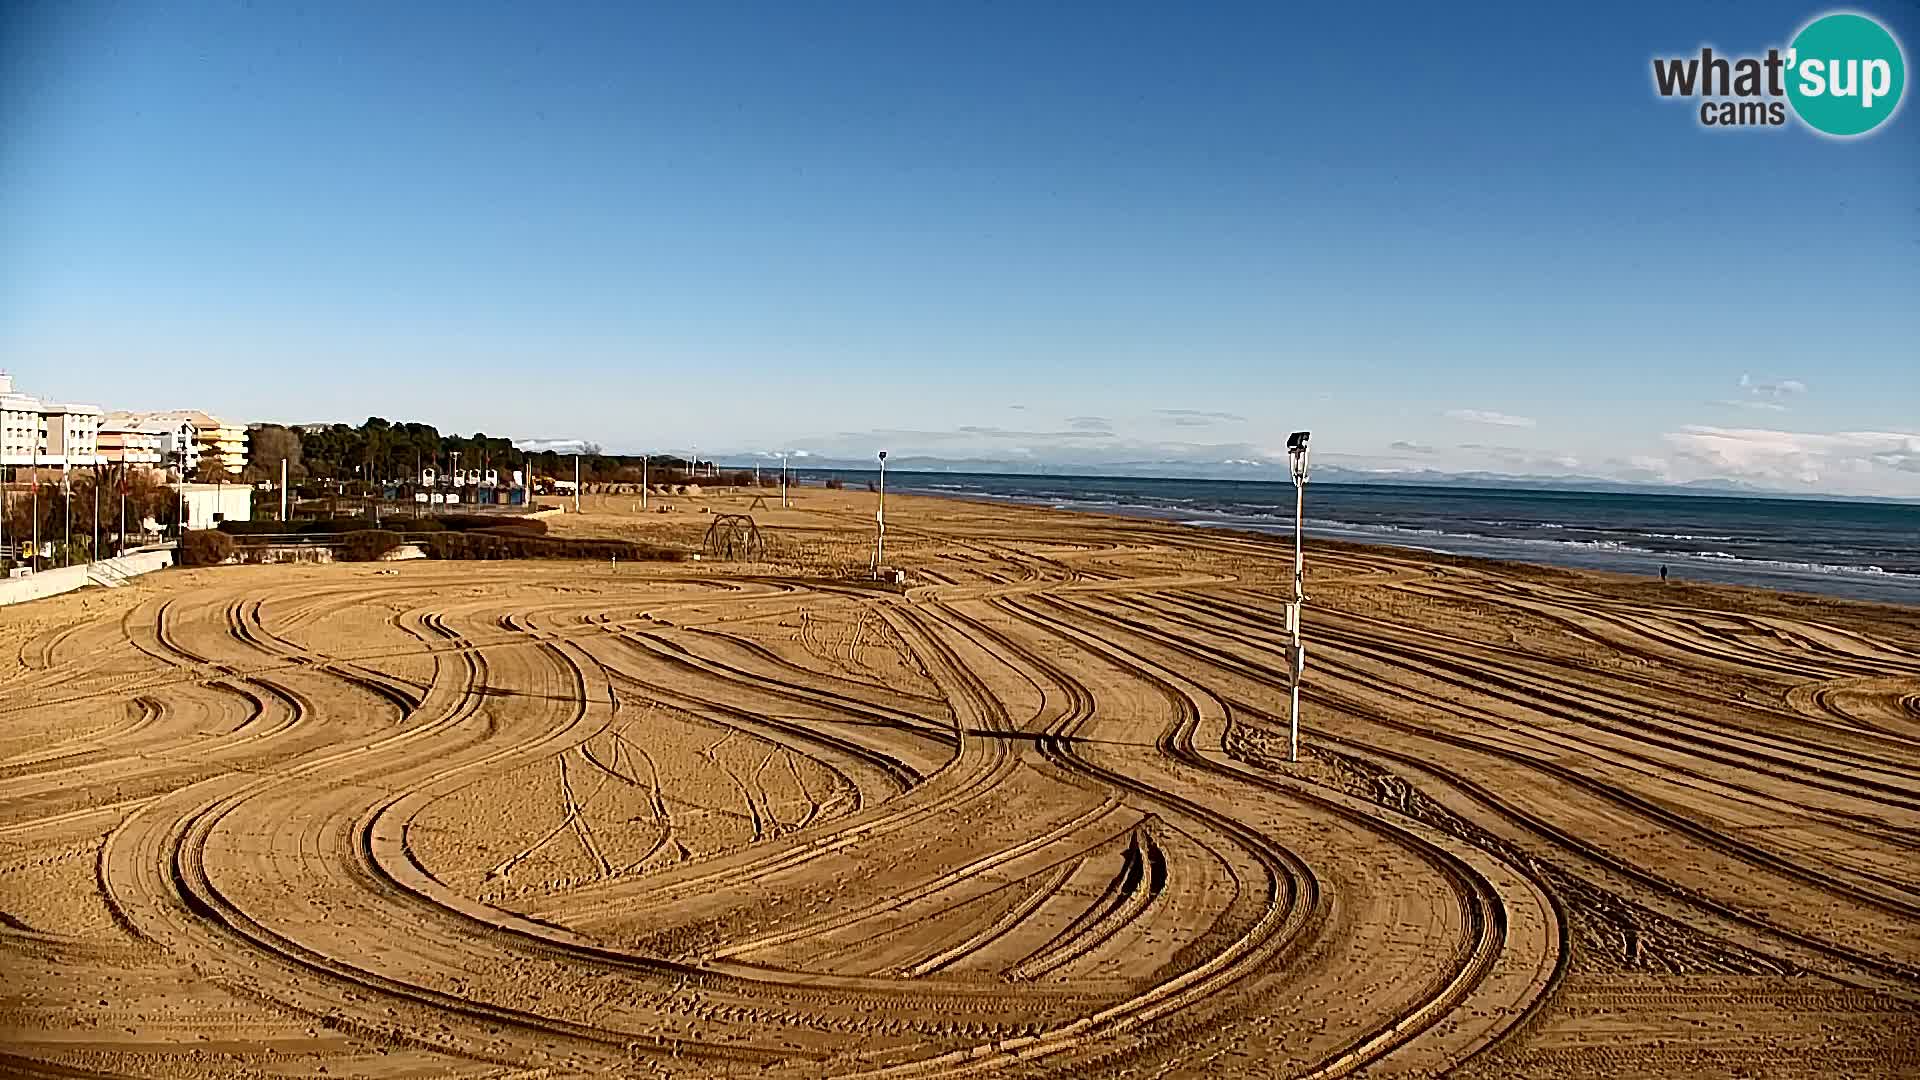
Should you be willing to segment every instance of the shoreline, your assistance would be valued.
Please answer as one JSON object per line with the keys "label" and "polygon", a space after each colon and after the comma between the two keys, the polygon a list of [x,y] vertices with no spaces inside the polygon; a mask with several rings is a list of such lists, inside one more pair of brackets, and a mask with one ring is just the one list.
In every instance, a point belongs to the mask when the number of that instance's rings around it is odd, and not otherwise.
{"label": "shoreline", "polygon": [[[1711,559],[1684,553],[1665,554],[1634,549],[1600,548],[1565,542],[1452,533],[1406,533],[1404,541],[1393,538],[1398,534],[1352,526],[1317,524],[1309,516],[1303,532],[1312,541],[1502,565],[1590,572],[1658,583],[1662,564],[1674,570],[1672,585],[1740,589],[1904,609],[1920,608],[1920,575],[1886,571],[1870,573],[1849,569],[1814,569],[1809,566],[1743,559]],[[1292,534],[1291,520],[1270,525],[1224,514],[1212,519],[1197,517],[1192,510],[1160,510],[1147,506],[1111,506],[1008,495],[908,488],[895,494],[996,506],[1094,514],[1132,520],[1148,520],[1187,528],[1258,535],[1286,541]],[[1537,559],[1521,557],[1534,549],[1543,556]]]}

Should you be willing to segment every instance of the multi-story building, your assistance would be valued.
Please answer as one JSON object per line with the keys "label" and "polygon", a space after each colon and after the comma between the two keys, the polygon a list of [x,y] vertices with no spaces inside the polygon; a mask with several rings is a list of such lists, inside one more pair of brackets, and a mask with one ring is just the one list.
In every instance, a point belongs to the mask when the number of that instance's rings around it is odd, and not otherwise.
{"label": "multi-story building", "polygon": [[[158,432],[170,439],[190,441],[188,468],[193,468],[200,456],[218,455],[227,473],[236,476],[244,470],[248,460],[248,434],[246,425],[217,418],[197,410],[174,410],[169,411],[114,414],[113,421],[118,424],[132,424]],[[174,441],[162,446],[162,455],[169,464],[177,464],[180,442]]]}
{"label": "multi-story building", "polygon": [[171,425],[143,423],[126,419],[125,413],[108,413],[101,421],[97,442],[99,458],[106,465],[123,465],[133,468],[159,469],[176,461],[180,444],[192,445],[194,439],[190,431],[177,438]]}
{"label": "multi-story building", "polygon": [[97,433],[104,409],[89,405],[53,403],[14,391],[11,376],[0,372],[0,466],[89,467],[98,464]]}

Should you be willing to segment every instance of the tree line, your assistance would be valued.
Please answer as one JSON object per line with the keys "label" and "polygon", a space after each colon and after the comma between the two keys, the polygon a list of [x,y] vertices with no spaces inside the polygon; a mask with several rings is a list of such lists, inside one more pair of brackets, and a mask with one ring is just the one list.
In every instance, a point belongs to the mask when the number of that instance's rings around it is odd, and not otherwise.
{"label": "tree line", "polygon": [[[281,460],[286,460],[290,482],[298,486],[314,480],[331,485],[375,485],[417,482],[421,469],[432,468],[442,476],[453,470],[456,459],[463,470],[494,468],[504,477],[515,469],[566,480],[574,477],[574,454],[551,451],[522,451],[510,439],[477,432],[470,436],[440,433],[434,425],[370,417],[361,425],[334,424],[308,431],[269,423],[252,429],[249,461],[240,478],[248,482],[280,480]],[[597,445],[586,444],[580,456],[580,478],[587,483],[638,483],[643,473],[641,456],[605,454]],[[690,479],[690,462],[685,456],[648,456],[645,470],[648,480],[657,483],[684,483]],[[199,478],[216,479],[223,463],[203,458]]]}

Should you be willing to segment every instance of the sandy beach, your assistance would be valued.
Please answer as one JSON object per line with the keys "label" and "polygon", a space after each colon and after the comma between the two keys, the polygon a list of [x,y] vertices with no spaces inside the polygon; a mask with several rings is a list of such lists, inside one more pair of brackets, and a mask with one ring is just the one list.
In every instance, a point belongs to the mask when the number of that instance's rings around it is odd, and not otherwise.
{"label": "sandy beach", "polygon": [[1287,761],[1284,601],[1292,586],[1290,542],[1138,519],[889,495],[887,561],[908,575],[898,588],[867,580],[874,495],[804,488],[786,510],[775,493],[715,492],[640,514],[637,495],[589,496],[550,531],[698,546],[717,513],[751,513],[768,546],[761,561],[408,563],[187,569],[0,611],[0,1074],[26,1076],[900,1076],[1902,1077],[1920,1069],[1920,610],[1309,542],[1304,752]]}

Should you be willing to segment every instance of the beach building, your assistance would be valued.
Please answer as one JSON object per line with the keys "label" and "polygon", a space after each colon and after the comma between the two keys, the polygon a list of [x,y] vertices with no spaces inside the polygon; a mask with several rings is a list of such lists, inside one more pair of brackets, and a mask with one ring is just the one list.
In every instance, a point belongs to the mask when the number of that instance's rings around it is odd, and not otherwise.
{"label": "beach building", "polygon": [[29,467],[37,463],[43,467],[90,467],[98,463],[97,433],[104,410],[98,406],[50,402],[16,391],[10,375],[0,371],[0,464],[10,468]]}
{"label": "beach building", "polygon": [[180,493],[185,517],[185,527],[190,530],[211,529],[226,521],[251,521],[252,489],[244,484],[185,483],[169,485],[173,490]]}

